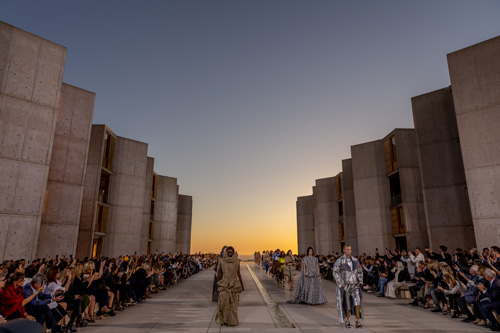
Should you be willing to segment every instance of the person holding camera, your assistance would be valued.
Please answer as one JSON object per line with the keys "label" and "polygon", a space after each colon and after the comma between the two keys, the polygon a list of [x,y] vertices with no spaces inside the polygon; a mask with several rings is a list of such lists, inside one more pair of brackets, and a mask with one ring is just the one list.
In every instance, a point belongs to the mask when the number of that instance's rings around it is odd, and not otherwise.
{"label": "person holding camera", "polygon": [[55,333],[62,332],[67,332],[67,327],[59,325],[50,308],[57,304],[54,303],[61,302],[63,298],[61,295],[57,296],[44,292],[45,286],[45,274],[37,273],[32,279],[31,283],[24,285],[22,292],[25,299],[31,299],[25,306],[27,314],[33,316],[42,326],[45,322],[46,327],[51,329],[51,331]]}

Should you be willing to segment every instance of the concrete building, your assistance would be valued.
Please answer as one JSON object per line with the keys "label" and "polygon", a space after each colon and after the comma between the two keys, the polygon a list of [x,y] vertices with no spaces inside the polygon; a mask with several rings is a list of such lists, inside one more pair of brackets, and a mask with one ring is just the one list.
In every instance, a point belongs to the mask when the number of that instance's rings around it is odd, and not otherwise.
{"label": "concrete building", "polygon": [[141,227],[140,246],[140,253],[152,254],[152,246],[154,231],[154,206],[156,199],[156,188],[158,175],[154,171],[154,159],[148,156],[147,160],[145,186],[143,201],[143,214]]}
{"label": "concrete building", "polygon": [[84,186],[82,206],[79,229],[76,255],[78,258],[91,257],[100,257],[103,253],[103,245],[106,232],[110,206],[110,188],[113,176],[113,167],[116,136],[106,125],[92,125],[88,159],[84,181]]}
{"label": "concrete building", "polygon": [[314,249],[317,253],[326,254],[339,251],[339,247],[338,210],[336,191],[336,178],[333,177],[316,180],[316,186],[313,187],[314,209],[314,220],[315,234],[317,241],[317,248]]}
{"label": "concrete building", "polygon": [[192,215],[192,196],[180,195],[178,197],[177,227],[176,228],[176,247],[175,252],[180,253],[190,253],[191,237]]}
{"label": "concrete building", "polygon": [[391,198],[386,166],[384,144],[383,139],[371,142],[357,145],[351,147],[352,164],[353,186],[355,201],[355,210],[357,229],[358,251],[361,253],[374,254],[375,249],[382,251],[386,248],[394,248],[396,244],[393,236],[390,207],[391,207]]}
{"label": "concrete building", "polygon": [[343,237],[340,238],[342,246],[343,243],[351,245],[353,255],[359,255],[358,247],[357,230],[356,219],[355,202],[353,182],[352,163],[352,159],[342,160],[342,166],[341,191],[340,196],[337,195],[342,204],[343,214],[338,215],[343,216],[342,223]]}
{"label": "concrete building", "polygon": [[314,220],[314,211],[313,196],[306,196],[298,197],[296,202],[297,218],[298,252],[300,254],[306,254],[307,247],[312,247],[316,249],[318,245],[315,243]]}
{"label": "concrete building", "polygon": [[83,183],[87,162],[95,98],[95,93],[65,84],[62,84],[61,99],[59,104],[57,121],[48,176],[48,180],[38,242],[37,257],[54,257],[58,254],[75,255],[79,228],[83,189]]}
{"label": "concrete building", "polygon": [[419,168],[415,129],[396,129],[384,138],[384,144],[387,176],[390,190],[392,231],[398,249],[413,249],[416,247],[424,247],[428,244],[428,240],[425,216],[425,212],[422,195],[422,189]]}
{"label": "concrete building", "polygon": [[460,248],[469,249],[475,246],[472,218],[468,196],[457,124],[451,88],[443,89],[412,98],[412,106],[419,157],[419,163],[429,243],[430,248],[437,250],[439,245],[445,245],[452,249]]}
{"label": "concrete building", "polygon": [[[110,190],[109,204],[110,205],[103,251],[103,256],[116,257],[124,254],[141,253],[141,237],[143,221],[143,208],[145,197],[150,197],[150,191],[145,195],[146,174],[147,162],[147,153],[148,145],[145,143],[117,136],[114,154],[113,172]],[[148,224],[149,218],[144,224]]]}
{"label": "concrete building", "polygon": [[7,259],[24,258],[30,260],[35,258],[42,214],[56,125],[66,54],[66,48],[2,22],[0,22],[0,183],[0,246],[0,258]]}
{"label": "concrete building", "polygon": [[154,219],[155,223],[154,234],[154,239],[152,245],[154,247],[155,251],[167,253],[175,253],[176,249],[177,224],[178,210],[178,196],[179,189],[176,178],[164,176],[158,176],[157,183],[157,191],[154,212]]}
{"label": "concrete building", "polygon": [[448,55],[448,63],[461,148],[470,202],[475,235],[478,248],[498,245],[500,238],[500,74],[500,36],[455,52]]}

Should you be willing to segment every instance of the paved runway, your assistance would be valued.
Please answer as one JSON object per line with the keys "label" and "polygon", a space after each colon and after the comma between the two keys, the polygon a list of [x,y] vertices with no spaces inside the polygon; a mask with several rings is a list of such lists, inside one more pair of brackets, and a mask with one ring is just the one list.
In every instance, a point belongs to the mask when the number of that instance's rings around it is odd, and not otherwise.
{"label": "paved runway", "polygon": [[[348,331],[339,325],[335,300],[335,284],[329,281],[322,281],[328,300],[327,304],[316,306],[289,304],[285,301],[292,298],[292,292],[277,286],[275,281],[265,275],[264,271],[251,262],[241,264],[241,270],[246,290],[241,294],[239,312],[240,325],[236,327],[220,327],[215,321],[216,303],[211,302],[211,295],[213,276],[213,270],[203,271],[156,295],[145,303],[139,304],[124,311],[115,316],[99,320],[85,328],[79,328],[77,332],[88,333],[121,333],[144,332],[152,333],[169,332],[341,332]],[[422,309],[409,306],[407,300],[392,300],[378,298],[370,294],[364,294],[364,317],[362,330],[353,328],[349,331],[362,332],[403,332],[424,333],[452,332],[456,333],[467,332],[485,332],[490,331],[471,324],[462,323],[458,320]],[[253,272],[253,277],[249,270]]]}

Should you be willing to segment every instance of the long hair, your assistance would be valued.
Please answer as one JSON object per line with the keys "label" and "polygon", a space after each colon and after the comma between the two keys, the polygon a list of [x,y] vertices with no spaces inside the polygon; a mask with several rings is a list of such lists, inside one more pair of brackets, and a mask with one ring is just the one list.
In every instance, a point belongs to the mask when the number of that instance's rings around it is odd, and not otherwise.
{"label": "long hair", "polygon": [[313,256],[315,253],[313,247],[308,247],[306,253],[307,257],[309,254],[309,250],[312,250],[313,252]]}
{"label": "long hair", "polygon": [[59,271],[59,269],[57,266],[53,266],[49,268],[46,274],[47,281],[48,283],[52,282],[56,282],[56,277]]}
{"label": "long hair", "polygon": [[13,272],[15,273],[11,273],[6,281],[5,287],[10,286],[14,284],[14,282],[18,281],[22,279],[24,279],[25,275],[23,273],[19,272]]}

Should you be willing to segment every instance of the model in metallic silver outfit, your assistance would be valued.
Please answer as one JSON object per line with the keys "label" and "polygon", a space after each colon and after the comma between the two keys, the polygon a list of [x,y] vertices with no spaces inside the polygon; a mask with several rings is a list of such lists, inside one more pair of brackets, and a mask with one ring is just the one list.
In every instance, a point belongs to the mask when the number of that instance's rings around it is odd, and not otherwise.
{"label": "model in metallic silver outfit", "polygon": [[352,251],[350,245],[345,245],[343,250],[344,254],[334,263],[333,273],[337,286],[337,305],[339,316],[339,322],[345,325],[346,328],[350,328],[350,321],[349,323],[350,314],[356,314],[356,328],[361,327],[360,319],[361,295],[361,287],[363,280],[363,271],[359,261],[354,257],[350,255]]}

